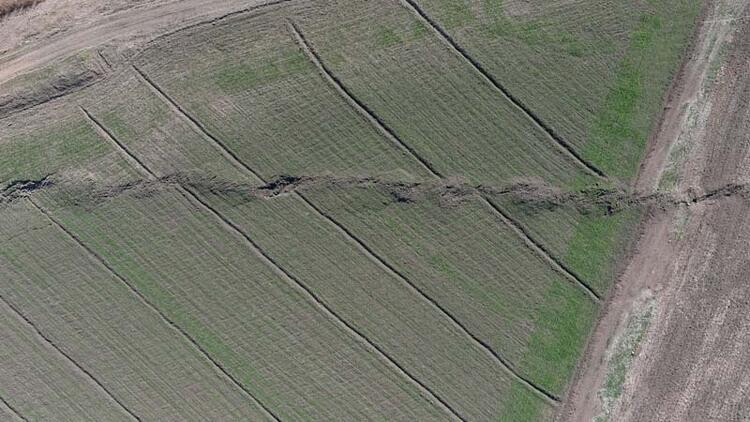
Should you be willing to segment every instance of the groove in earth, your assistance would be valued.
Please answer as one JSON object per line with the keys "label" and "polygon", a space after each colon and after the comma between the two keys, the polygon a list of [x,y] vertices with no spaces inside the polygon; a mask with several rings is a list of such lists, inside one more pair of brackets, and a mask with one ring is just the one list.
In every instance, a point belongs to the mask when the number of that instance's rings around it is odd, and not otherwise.
{"label": "groove in earth", "polygon": [[220,219],[222,223],[244,239],[255,253],[270,267],[294,287],[311,302],[325,315],[351,335],[373,350],[378,355],[397,370],[400,375],[408,379],[435,401],[443,410],[462,421],[467,421],[463,417],[435,392],[424,384],[401,365],[387,352],[371,340],[362,332],[338,314],[314,293],[312,289],[282,267],[239,227],[225,217],[219,212],[188,189],[185,189],[185,193],[197,203]]}
{"label": "groove in earth", "polygon": [[[75,360],[53,341],[48,337],[26,316],[17,307],[12,304],[4,297],[0,295],[0,300],[19,318],[36,333],[36,335],[73,365],[89,379],[127,414],[133,419],[140,422],[142,420],[136,415],[110,391],[91,373]],[[48,215],[29,197],[28,200],[36,209],[40,211],[46,216]],[[11,409],[15,411],[12,407]]]}
{"label": "groove in earth", "polygon": [[[178,186],[177,190],[185,199],[197,205],[217,218],[227,230],[241,237],[255,254],[268,266],[311,302],[314,306],[335,324],[374,351],[377,355],[420,389],[434,402],[445,411],[459,419],[465,421],[457,412],[433,391],[412,375],[388,354],[352,325],[331,309],[307,286],[282,267],[269,255],[241,228],[203,200],[192,189]],[[156,174],[146,165],[136,157],[103,126],[89,114],[92,123],[99,126],[99,132],[107,135],[106,138],[117,145],[122,153],[128,155],[133,162],[137,163],[139,168],[146,173],[148,177],[157,178]],[[176,110],[183,114],[184,110],[158,87],[154,84],[153,88],[164,95],[164,99],[174,104]],[[277,420],[280,420],[257,400],[251,393],[238,383],[235,383],[249,395],[265,410]],[[204,128],[199,122],[185,113],[184,117],[189,119],[199,128]],[[147,83],[152,84],[147,76],[134,67]],[[209,138],[214,140],[221,145],[216,138],[206,133]],[[220,365],[216,363],[228,377],[229,375]],[[198,348],[200,346],[184,333]],[[233,158],[235,156],[228,151]],[[205,351],[205,355],[211,359]]]}
{"label": "groove in earth", "polygon": [[4,407],[8,409],[10,413],[11,413],[19,419],[25,422],[26,422],[30,421],[25,417],[15,408],[1,396],[0,397],[0,402]]}
{"label": "groove in earth", "polygon": [[278,5],[295,1],[293,0],[273,0],[265,3],[248,7],[242,9],[229,12],[217,17],[210,19],[194,23],[160,35],[147,43],[148,46],[162,39],[193,28],[208,25],[212,25],[232,17],[253,12],[259,10]]}
{"label": "groove in earth", "polygon": [[[394,139],[410,155],[438,179],[444,179],[443,175],[434,168],[436,167],[423,157],[403,140],[391,129],[386,125],[384,121],[350,92],[340,81],[322,62],[318,54],[307,41],[302,33],[294,23],[290,21],[290,27],[299,45],[325,78],[349,103],[356,107],[358,112],[367,114],[368,120],[371,124],[375,125],[379,132],[386,134],[388,139]],[[556,270],[585,290],[588,295],[596,301],[600,300],[599,296],[579,277],[573,273],[536,240],[514,220],[496,204],[490,203],[486,196],[482,195],[483,200],[488,202],[492,210],[499,214],[501,220],[529,246],[531,250],[542,257]]]}
{"label": "groove in earth", "polygon": [[[152,92],[171,108],[174,113],[180,116],[192,126],[193,130],[205,137],[209,142],[217,148],[228,161],[240,171],[247,171],[260,181],[265,183],[263,179],[259,174],[242,163],[239,157],[235,154],[221,141],[210,133],[205,126],[191,115],[146,74],[136,66],[132,65],[133,69],[143,83],[152,90]],[[135,160],[135,156],[129,152],[126,153]]]}
{"label": "groove in earth", "polygon": [[[158,314],[162,321],[166,323],[186,339],[206,359],[233,385],[244,393],[255,405],[259,407],[266,416],[276,421],[281,420],[240,382],[230,374],[228,370],[208,353],[192,336],[175,323],[133,285],[122,276],[97,253],[86,245],[76,236],[41,208],[36,207],[42,212],[55,224],[83,248],[121,282],[127,286],[144,304]],[[134,155],[105,127],[82,107],[82,111],[101,136],[116,147],[132,163],[136,163],[136,168],[146,176],[153,179],[158,178],[151,169]]]}
{"label": "groove in earth", "polygon": [[561,273],[572,282],[578,285],[590,298],[596,302],[601,300],[600,295],[587,283],[581,278],[574,273],[563,263],[556,258],[542,243],[535,240],[527,230],[507,212],[506,212],[485,195],[480,197],[501,219],[504,223],[517,233],[518,237],[524,240],[531,249],[536,251],[537,255],[548,261],[551,266]]}
{"label": "groove in earth", "polygon": [[[493,358],[498,361],[502,368],[518,381],[539,395],[542,399],[556,403],[559,399],[539,386],[519,374],[507,360],[503,358],[486,343],[470,332],[466,326],[456,317],[378,254],[361,239],[332,217],[319,208],[303,194],[295,191],[292,194],[299,198],[307,207],[327,221],[345,238],[350,242],[355,244],[365,256],[392,276],[403,283],[416,294],[426,301],[441,314],[446,317],[463,333],[469,337],[472,341]],[[159,86],[144,73],[134,66],[135,71],[139,74],[144,82],[151,87],[154,92],[176,112],[186,119],[210,142],[224,154],[235,166],[251,174],[262,182],[267,183],[265,179],[236,155],[222,142],[216,137],[208,132],[204,126],[189,114]],[[298,28],[290,21],[290,28],[296,36],[300,46],[319,69],[323,76],[329,76],[329,82],[335,86],[341,88],[339,92],[354,107],[360,107],[359,111],[364,117],[397,145],[401,145],[412,156],[419,157],[389,129],[368,109],[343,88],[338,81],[325,69],[320,61],[310,48]],[[430,165],[427,161],[420,161],[430,173],[439,179],[443,178]]]}
{"label": "groove in earth", "polygon": [[[444,179],[444,177],[429,161],[422,157],[404,141],[378,116],[366,105],[356,98],[322,62],[318,54],[308,42],[301,31],[294,22],[289,21],[289,26],[300,47],[317,68],[321,74],[358,112],[366,114],[367,120],[389,139],[393,140],[433,175],[436,179]],[[512,376],[518,381],[545,400],[555,403],[559,403],[559,398],[520,374],[512,365],[484,341],[474,334],[450,312],[418,287],[414,283],[379,256],[370,248],[340,224],[330,219],[336,225],[359,244],[372,256],[376,258],[379,263],[383,265],[447,317],[463,332],[488,353]],[[541,253],[550,264],[554,264],[556,260],[544,256],[548,252],[543,248],[531,249],[538,254]],[[503,221],[521,237],[528,236],[525,232],[516,230],[502,214]],[[556,270],[565,272],[564,267],[552,265]],[[320,215],[327,216],[311,204],[310,204]],[[532,245],[537,243],[529,239],[524,241]],[[571,278],[576,279],[571,273]],[[585,282],[580,284],[585,286]]]}
{"label": "groove in earth", "polygon": [[342,97],[354,108],[356,112],[362,116],[374,127],[389,140],[418,160],[421,165],[431,173],[439,178],[443,177],[437,169],[432,164],[425,160],[418,154],[409,145],[402,141],[390,127],[372,110],[365,104],[354,96],[352,92],[324,65],[318,54],[307,41],[303,34],[294,22],[289,20],[289,27],[295,38],[299,46],[308,58],[315,66],[324,78],[337,92]]}
{"label": "groove in earth", "polygon": [[433,30],[452,50],[466,61],[481,77],[498,91],[540,129],[568,156],[587,172],[596,177],[607,180],[606,174],[592,163],[584,158],[547,123],[488,72],[484,68],[479,61],[475,59],[460,45],[434,20],[413,0],[399,0],[403,6],[419,17],[423,22],[430,26]]}

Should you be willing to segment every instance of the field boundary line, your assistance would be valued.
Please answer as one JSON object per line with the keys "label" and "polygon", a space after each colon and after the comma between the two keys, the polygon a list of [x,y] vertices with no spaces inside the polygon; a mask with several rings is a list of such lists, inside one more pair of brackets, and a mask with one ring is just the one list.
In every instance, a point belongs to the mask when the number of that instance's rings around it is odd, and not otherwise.
{"label": "field boundary line", "polygon": [[[516,372],[509,363],[483,341],[473,334],[454,316],[418,287],[402,273],[382,258],[361,239],[352,233],[344,226],[319,208],[303,194],[295,191],[291,194],[297,197],[312,211],[329,222],[340,235],[355,245],[362,254],[391,276],[405,284],[410,291],[423,299],[440,314],[449,319],[463,334],[468,336],[476,346],[488,353],[492,359],[498,361],[503,369],[514,378],[552,404],[559,402],[558,398],[533,383]],[[356,100],[324,66],[308,46],[303,36],[293,22],[288,21],[290,29],[295,35],[300,46],[314,63],[321,73],[349,103],[353,107],[385,136],[397,145],[402,147],[406,153],[415,157],[419,157],[389,129],[363,104]],[[184,116],[196,130],[200,131],[204,138],[212,142],[233,165],[251,174],[263,183],[268,183],[263,177],[243,161],[215,136],[211,135],[203,125],[190,115],[153,81],[135,66],[134,68],[141,77],[163,101],[167,102],[173,110]],[[443,178],[434,170],[427,161],[420,161],[425,169],[439,179]]]}
{"label": "field boundary line", "polygon": [[20,420],[26,422],[30,421],[25,417],[4,398],[0,395],[0,407],[6,408],[11,414]]}
{"label": "field boundary line", "polygon": [[[307,285],[303,283],[282,267],[269,255],[240,227],[234,223],[205,201],[200,198],[199,194],[184,186],[178,186],[177,191],[187,200],[215,217],[224,228],[229,232],[239,236],[256,256],[316,308],[320,312],[335,325],[342,329],[367,348],[403,377],[412,382],[426,397],[429,401],[456,418],[465,421],[454,409],[428,387],[412,375],[388,354],[352,325],[327,306]],[[101,132],[107,134],[110,141],[115,143],[123,154],[130,155],[131,162],[138,163],[140,170],[146,172],[148,176],[155,179],[157,175],[136,157],[115,138],[111,135],[109,131],[89,115],[93,123],[101,127]],[[185,113],[184,116],[194,122],[197,128],[203,128],[201,124]],[[183,114],[183,109],[174,102],[175,108]],[[173,102],[170,98],[164,95],[164,99]],[[150,82],[143,73],[145,82]],[[209,134],[205,133],[211,139],[216,139]],[[155,86],[158,92],[163,92]],[[234,156],[228,150],[229,156]],[[245,391],[250,394],[245,388],[241,387]]]}
{"label": "field boundary line", "polygon": [[[379,132],[387,135],[388,140],[394,139],[397,144],[402,146],[406,152],[416,160],[437,179],[445,179],[445,176],[435,169],[434,165],[420,155],[415,149],[411,147],[394,132],[374,111],[358,100],[322,62],[317,54],[296,25],[290,21],[290,27],[295,35],[300,46],[314,63],[326,80],[351,104],[357,107],[357,111],[367,114],[369,122],[377,127]],[[482,195],[483,200],[488,203],[493,211],[499,214],[502,221],[518,235],[533,251],[551,264],[553,268],[582,288],[596,301],[600,300],[600,296],[585,282],[571,271],[557,259],[539,242],[534,239],[529,232],[525,229],[498,206],[490,201],[486,196]]]}
{"label": "field boundary line", "polygon": [[384,350],[366,336],[352,324],[347,321],[332,309],[314,293],[312,289],[282,267],[239,227],[224,216],[190,189],[182,188],[181,192],[188,199],[193,201],[219,219],[226,229],[241,236],[254,253],[269,267],[296,290],[324,315],[334,323],[361,343],[367,348],[403,377],[409,380],[432,402],[447,413],[462,421],[467,421],[461,415],[431,389],[421,382]]}
{"label": "field boundary line", "polygon": [[422,22],[427,24],[449,48],[471,66],[480,77],[488,83],[526,117],[533,122],[535,126],[546,134],[560,150],[589,174],[603,180],[607,180],[607,175],[592,163],[581,156],[570,143],[564,139],[548,124],[487,71],[480,62],[475,59],[460,45],[456,42],[450,34],[445,30],[418,5],[415,0],[399,0],[403,7],[415,14]]}
{"label": "field boundary line", "polygon": [[[122,276],[97,253],[86,245],[76,236],[39,207],[38,207],[48,218],[73,239],[121,282],[127,286],[138,298],[158,315],[162,321],[171,327],[185,338],[218,372],[222,374],[226,381],[238,388],[269,418],[276,421],[280,421],[280,419],[235,378],[228,371],[222,364],[215,359],[188,333],[170,319],[153,303],[133,285]],[[84,108],[80,107],[85,116],[103,138],[111,143],[121,154],[126,156],[127,160],[146,176],[153,180],[157,179],[156,175],[123,144],[106,128]]]}
{"label": "field boundary line", "polygon": [[567,278],[568,280],[577,285],[595,302],[599,302],[602,298],[593,288],[570,270],[565,264],[560,261],[540,242],[536,241],[526,229],[508,213],[490,199],[484,195],[481,195],[482,201],[490,208],[491,208],[504,224],[511,228],[527,245],[531,249],[557,271]]}
{"label": "field boundary line", "polygon": [[[91,381],[107,396],[115,403],[129,416],[134,420],[139,421],[143,420],[135,414],[98,380],[92,373],[87,370],[40,330],[34,322],[22,313],[20,309],[15,306],[3,296],[0,295],[0,301],[8,308],[22,321],[30,328],[31,328],[40,339],[62,356],[87,378]],[[45,216],[49,217],[33,200],[31,197],[27,197],[31,205],[38,210]],[[26,419],[22,417],[23,420],[28,420]],[[16,410],[11,407],[12,410]]]}
{"label": "field boundary line", "polygon": [[422,158],[407,144],[402,141],[391,128],[386,125],[384,121],[365,104],[354,96],[333,73],[325,66],[317,53],[308,42],[296,24],[292,20],[287,20],[288,26],[298,45],[303,52],[313,64],[321,75],[338,94],[359,114],[366,120],[380,133],[390,141],[418,160],[422,167],[432,174],[441,178],[443,177],[432,164]]}
{"label": "field boundary line", "polygon": [[[422,157],[390,128],[385,123],[376,113],[355,97],[325,65],[294,22],[289,21],[289,25],[300,47],[314,64],[325,79],[352,105],[357,107],[358,112],[366,114],[370,123],[376,126],[379,132],[387,135],[388,139],[394,138],[397,144],[402,146],[407,153],[420,163],[437,179],[444,180],[444,176],[426,159]],[[420,289],[403,274],[394,268],[340,224],[336,223],[334,219],[329,219],[368,252],[368,256],[374,257],[378,263],[384,266],[398,278],[402,280],[453,322],[456,326],[493,357],[511,376],[545,400],[553,404],[559,403],[560,399],[540,386],[523,376],[505,359],[488,344],[480,339],[454,316],[436,301]],[[503,223],[511,229],[535,253],[550,264],[554,270],[562,273],[565,277],[573,280],[589,294],[593,293],[582,280],[570,272],[554,258],[549,253],[539,242],[533,240],[525,230],[521,230],[518,225],[497,207],[491,206],[492,210],[499,214]],[[598,297],[594,292],[593,299],[598,301]],[[488,203],[487,198],[482,194],[482,199]],[[316,209],[319,214],[327,215]]]}
{"label": "field boundary line", "polygon": [[[141,69],[134,65],[131,66],[140,80],[177,115],[182,117],[194,131],[203,137],[226,159],[237,169],[242,172],[248,172],[254,176],[257,180],[263,183],[267,183],[258,173],[244,164],[237,155],[232,152],[224,143],[210,133],[206,127],[191,115],[146,74]],[[129,157],[135,160],[135,156],[128,152]]]}

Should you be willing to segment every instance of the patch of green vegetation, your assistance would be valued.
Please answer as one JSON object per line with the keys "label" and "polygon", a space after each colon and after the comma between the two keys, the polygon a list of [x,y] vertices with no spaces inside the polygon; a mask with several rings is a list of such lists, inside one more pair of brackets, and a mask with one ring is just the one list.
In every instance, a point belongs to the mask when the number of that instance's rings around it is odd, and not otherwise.
{"label": "patch of green vegetation", "polygon": [[471,5],[465,0],[440,0],[440,12],[441,10],[440,22],[449,30],[461,28],[473,22],[476,18],[471,8]]}
{"label": "patch of green vegetation", "polygon": [[544,295],[543,304],[539,306],[535,315],[534,330],[527,346],[527,353],[523,360],[523,367],[534,368],[529,375],[535,382],[555,393],[562,393],[569,377],[574,370],[597,313],[596,304],[576,286],[572,286],[567,280],[561,279],[554,283],[551,283]]}
{"label": "patch of green vegetation", "polygon": [[503,422],[507,421],[520,422],[526,422],[547,420],[550,412],[545,403],[538,397],[533,394],[524,386],[518,382],[514,382],[507,396],[506,405],[501,413],[495,420]]}
{"label": "patch of green vegetation", "polygon": [[401,44],[403,41],[399,34],[391,28],[381,27],[378,31],[376,35],[376,46],[385,48],[390,47]]}
{"label": "patch of green vegetation", "polygon": [[622,252],[624,245],[628,240],[627,231],[636,225],[640,217],[640,210],[628,210],[610,215],[587,215],[579,218],[575,227],[575,231],[569,242],[564,261],[584,280],[588,282],[597,293],[604,295],[615,276],[615,259]]}
{"label": "patch of green vegetation", "polygon": [[5,138],[0,145],[0,182],[18,178],[31,179],[37,179],[77,163],[93,160],[111,151],[111,147],[101,140],[93,130],[86,122],[80,121],[72,122],[68,120],[55,124],[45,130],[41,130],[30,135]]}
{"label": "patch of green vegetation", "polygon": [[415,19],[412,23],[412,31],[411,29],[413,39],[416,40],[420,39],[427,35],[429,31],[428,27],[421,21]]}
{"label": "patch of green vegetation", "polygon": [[654,300],[649,300],[634,314],[629,317],[625,330],[615,344],[607,365],[607,373],[604,386],[598,393],[602,406],[602,413],[595,418],[594,422],[605,422],[609,420],[611,411],[622,393],[624,384],[629,370],[649,327],[654,309]]}
{"label": "patch of green vegetation", "polygon": [[595,163],[607,173],[622,180],[630,180],[635,174],[651,130],[658,117],[664,94],[681,59],[684,47],[700,8],[700,2],[684,2],[678,7],[672,7],[659,13],[649,12],[642,15],[638,27],[631,35],[628,49],[618,68],[617,76],[593,125],[591,136],[583,151],[584,156]]}
{"label": "patch of green vegetation", "polygon": [[261,64],[244,62],[229,64],[211,74],[216,85],[226,93],[234,93],[252,89],[267,84],[274,82],[293,75],[299,74],[307,70],[311,70],[312,66],[301,51],[290,51],[277,58],[272,58]]}

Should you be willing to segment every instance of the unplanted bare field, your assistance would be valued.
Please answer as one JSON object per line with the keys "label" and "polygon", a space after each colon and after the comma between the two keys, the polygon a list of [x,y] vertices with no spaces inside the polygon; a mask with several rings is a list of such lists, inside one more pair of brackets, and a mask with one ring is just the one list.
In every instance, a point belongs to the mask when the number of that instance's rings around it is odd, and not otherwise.
{"label": "unplanted bare field", "polygon": [[[676,10],[678,33],[642,17],[651,14],[660,19],[665,10],[633,1],[619,7],[600,0],[535,5],[425,2],[387,1],[311,1],[218,4],[203,11],[193,2],[137,7],[77,33],[75,26],[33,48],[14,51],[0,75],[10,92],[0,99],[0,276],[0,314],[13,341],[0,350],[13,358],[0,361],[0,411],[31,420],[115,419],[173,420],[549,420],[559,410],[643,206],[637,201],[615,208],[595,199],[600,192],[627,203],[630,171],[587,154],[586,146],[607,144],[591,134],[591,123],[620,88],[617,77],[635,63],[653,73],[628,82],[646,85],[654,97],[633,95],[622,114],[608,116],[608,123],[648,132],[654,116],[632,116],[630,107],[652,111],[663,95],[689,35],[696,0]],[[103,51],[91,37],[108,28],[107,42],[163,34],[162,19],[170,13],[194,25],[135,47],[112,45]],[[588,26],[585,42],[561,21],[549,20],[555,12]],[[549,201],[533,192],[506,194],[539,186],[565,201]],[[567,48],[556,61],[542,45],[559,43]],[[637,142],[616,146],[637,158],[644,148]],[[494,56],[525,64],[510,70]],[[656,60],[647,54],[657,43],[663,50]],[[545,84],[531,85],[534,68]],[[579,80],[588,77],[600,82],[584,87]],[[642,40],[635,54],[630,39]],[[485,28],[491,10],[495,26]]]}

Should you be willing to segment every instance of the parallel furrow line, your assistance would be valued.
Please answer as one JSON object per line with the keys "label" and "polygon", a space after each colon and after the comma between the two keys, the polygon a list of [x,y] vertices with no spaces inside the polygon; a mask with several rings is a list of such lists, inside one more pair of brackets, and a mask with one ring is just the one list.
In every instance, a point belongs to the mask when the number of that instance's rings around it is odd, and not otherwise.
{"label": "parallel furrow line", "polygon": [[496,79],[475,59],[460,45],[433,19],[413,0],[399,0],[403,6],[417,16],[434,31],[443,42],[460,57],[464,59],[482,78],[511,103],[514,107],[535,124],[535,126],[544,132],[559,149],[578,165],[591,175],[601,179],[607,179],[606,174],[592,163],[585,159],[547,123]]}
{"label": "parallel furrow line", "polygon": [[[567,278],[585,290],[597,302],[601,298],[579,277],[573,273],[550,253],[539,241],[535,240],[527,230],[523,229],[521,225],[511,218],[507,212],[501,210],[499,206],[493,203],[483,194],[483,199],[490,205],[491,209],[499,215],[504,223],[510,228],[535,252],[551,264],[554,269],[560,272]],[[290,27],[295,34],[300,46],[307,54],[328,82],[333,84],[337,91],[347,97],[347,101],[351,104],[362,104],[332,73],[328,68],[324,66],[314,48],[308,43],[299,29],[296,25],[290,23]],[[413,158],[424,166],[437,180],[446,178],[436,170],[435,166],[417,152],[398,136],[393,129],[389,128],[381,118],[363,104],[359,110],[370,115],[368,121],[377,126],[378,131],[389,134],[389,139],[394,138]]]}
{"label": "parallel furrow line", "polygon": [[0,406],[5,408],[17,418],[25,422],[28,422],[28,419],[25,417],[16,409],[8,402],[1,396],[0,397],[0,404],[3,406]]}
{"label": "parallel furrow line", "polygon": [[443,177],[439,172],[432,164],[425,160],[414,151],[412,147],[402,141],[391,128],[386,125],[384,121],[365,104],[353,95],[345,85],[337,78],[333,72],[329,70],[321,60],[316,51],[311,47],[298,27],[294,22],[288,21],[290,30],[294,36],[297,43],[301,49],[318,70],[321,75],[351,107],[374,127],[380,133],[407,153],[418,160],[422,167],[429,172],[441,178]]}
{"label": "parallel furrow line", "polygon": [[[251,392],[233,376],[229,372],[222,364],[211,356],[193,337],[174,322],[132,284],[112,267],[96,252],[83,243],[76,235],[69,231],[45,212],[53,223],[65,232],[121,282],[127,286],[142,302],[160,317],[160,319],[181,335],[229,382],[244,393],[268,418],[277,421],[281,420]],[[105,127],[84,108],[80,107],[87,119],[94,127],[101,137],[109,142],[137,169],[148,178],[156,181],[157,177],[148,166],[140,160]]]}
{"label": "parallel furrow line", "polygon": [[513,230],[519,238],[521,238],[527,246],[531,249],[539,256],[549,263],[555,270],[580,287],[594,301],[598,303],[601,299],[600,295],[587,283],[581,278],[574,273],[563,263],[556,258],[545,246],[533,238],[529,232],[517,221],[500,207],[491,199],[484,195],[482,195],[483,202],[492,209],[501,220],[505,224]]}
{"label": "parallel furrow line", "polygon": [[[36,335],[40,338],[42,342],[47,344],[75,367],[81,373],[91,381],[107,396],[123,410],[127,414],[134,420],[141,421],[141,419],[126,406],[90,372],[86,369],[74,359],[51,339],[40,330],[35,323],[22,313],[20,309],[15,306],[3,296],[0,296],[0,300],[6,306],[22,321],[34,331]],[[31,197],[27,197],[30,203],[45,216],[50,217],[34,201]]]}
{"label": "parallel furrow line", "polygon": [[[444,179],[443,175],[430,163],[409,146],[370,109],[353,95],[327,67],[323,64],[318,55],[306,39],[296,24],[290,22],[290,27],[300,47],[317,68],[326,81],[332,85],[338,93],[344,97],[358,112],[367,114],[367,120],[390,140],[394,140],[437,179]],[[515,369],[507,360],[502,357],[491,347],[466,328],[460,321],[433,299],[415,285],[410,280],[379,256],[344,227],[333,221],[343,231],[368,251],[368,256],[371,256],[416,290],[422,297],[431,303],[458,326],[463,332],[478,343],[500,363],[503,368],[507,371],[518,381],[547,401],[558,403],[559,398],[520,374]],[[497,206],[482,195],[483,201],[487,203],[493,212],[497,213],[503,223],[511,229],[533,252],[541,257],[555,269],[584,290],[593,300],[598,301],[599,297],[587,284],[571,272],[556,259],[538,242],[531,238],[530,234],[519,225]],[[318,214],[326,215],[319,210]]]}
{"label": "parallel furrow line", "polygon": [[[373,342],[355,327],[330,308],[306,285],[286,270],[267,253],[240,227],[234,223],[200,197],[198,193],[191,189],[183,186],[178,186],[177,191],[187,200],[215,217],[226,230],[240,237],[259,259],[304,297],[324,315],[340,328],[356,339],[398,373],[414,384],[431,401],[449,414],[460,420],[465,420],[439,396],[415,377],[403,367],[391,356]],[[102,125],[90,115],[86,113],[93,123],[98,126],[111,142],[118,146],[119,151],[124,154],[151,178],[157,178],[156,174],[133,154]],[[144,74],[136,68],[136,70],[148,84],[161,93],[162,99],[173,104],[178,113],[190,121],[198,128],[204,128],[199,122],[190,116],[173,100],[169,97]],[[205,132],[206,135],[218,142],[213,136]],[[229,157],[235,157],[228,149]]]}

